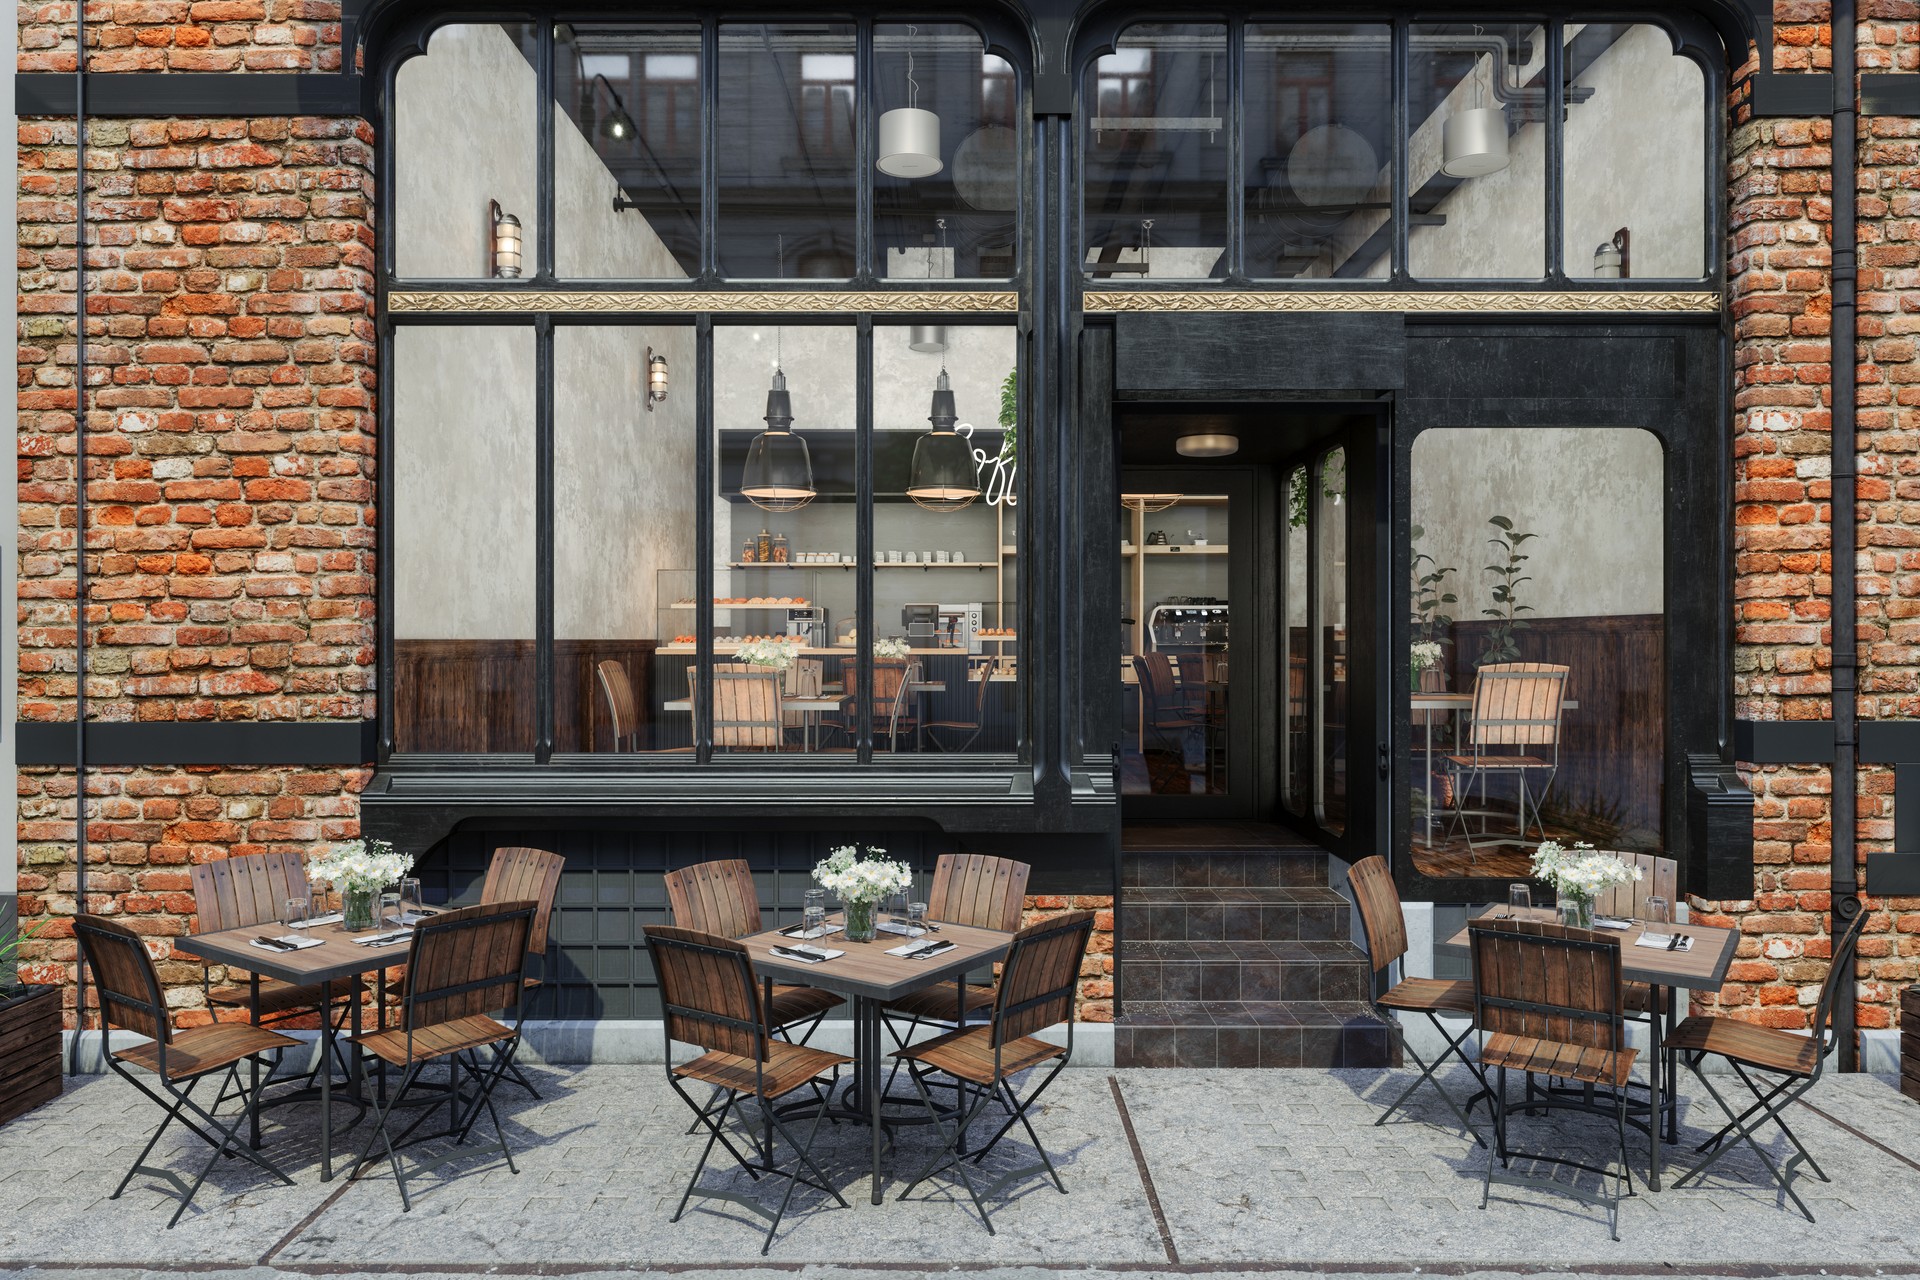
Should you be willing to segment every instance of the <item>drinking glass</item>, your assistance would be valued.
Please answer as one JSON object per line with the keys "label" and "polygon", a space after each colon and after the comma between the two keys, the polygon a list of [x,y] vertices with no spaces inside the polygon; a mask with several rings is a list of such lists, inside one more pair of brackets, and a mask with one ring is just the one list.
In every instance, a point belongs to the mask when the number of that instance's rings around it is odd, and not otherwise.
{"label": "drinking glass", "polygon": [[309,902],[308,897],[298,896],[289,898],[285,901],[282,920],[290,927],[302,927],[308,918]]}
{"label": "drinking glass", "polygon": [[1666,898],[1656,895],[1651,895],[1645,899],[1642,911],[1642,917],[1646,922],[1665,925],[1671,921],[1669,904]]}
{"label": "drinking glass", "polygon": [[1509,911],[1506,918],[1518,918],[1532,908],[1530,886],[1524,883],[1517,882],[1510,885],[1509,894]]}
{"label": "drinking glass", "polygon": [[378,921],[383,923],[390,922],[396,924],[401,923],[401,894],[388,889],[379,895]]}
{"label": "drinking glass", "polygon": [[824,928],[826,912],[826,895],[823,889],[810,889],[805,892],[803,898],[803,931],[810,936],[817,936],[814,932]]}
{"label": "drinking glass", "polygon": [[911,929],[917,932],[924,932],[926,918],[927,906],[926,902],[908,902],[908,923]]}
{"label": "drinking glass", "polygon": [[420,877],[408,876],[399,881],[402,912],[408,910],[409,904],[416,913],[423,904],[422,885]]}

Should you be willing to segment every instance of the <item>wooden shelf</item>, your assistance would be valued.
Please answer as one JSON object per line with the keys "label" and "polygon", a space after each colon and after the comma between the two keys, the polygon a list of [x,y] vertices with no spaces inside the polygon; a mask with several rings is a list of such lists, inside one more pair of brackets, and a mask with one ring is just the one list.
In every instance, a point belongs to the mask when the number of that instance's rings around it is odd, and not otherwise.
{"label": "wooden shelf", "polygon": [[1221,545],[1194,546],[1190,545],[1150,545],[1142,549],[1146,555],[1228,555],[1228,547]]}
{"label": "wooden shelf", "polygon": [[811,563],[785,562],[729,562],[727,567],[731,569],[754,570],[800,570],[811,571],[837,569],[851,569],[857,567],[852,564],[829,563],[825,562]]}

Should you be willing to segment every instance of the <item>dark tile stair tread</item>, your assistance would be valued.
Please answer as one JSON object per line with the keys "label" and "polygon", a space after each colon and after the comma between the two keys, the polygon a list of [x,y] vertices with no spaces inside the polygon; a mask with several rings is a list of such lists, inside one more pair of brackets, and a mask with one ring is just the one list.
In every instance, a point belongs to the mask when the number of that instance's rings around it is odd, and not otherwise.
{"label": "dark tile stair tread", "polygon": [[1347,906],[1347,899],[1336,890],[1327,886],[1269,887],[1184,887],[1150,885],[1126,887],[1123,894],[1123,905],[1324,905]]}
{"label": "dark tile stair tread", "polygon": [[1168,854],[1221,852],[1257,853],[1264,852],[1317,854],[1325,851],[1284,827],[1256,822],[1129,821],[1122,826],[1122,851],[1126,854]]}
{"label": "dark tile stair tread", "polygon": [[1131,1028],[1152,1027],[1239,1027],[1280,1026],[1325,1028],[1385,1026],[1367,1003],[1355,1001],[1300,1001],[1278,1002],[1235,1001],[1128,1001],[1123,1015],[1114,1025]]}
{"label": "dark tile stair tread", "polygon": [[1178,963],[1226,962],[1291,963],[1367,963],[1364,951],[1352,942],[1321,940],[1275,941],[1240,940],[1231,941],[1122,941],[1119,951],[1123,962]]}

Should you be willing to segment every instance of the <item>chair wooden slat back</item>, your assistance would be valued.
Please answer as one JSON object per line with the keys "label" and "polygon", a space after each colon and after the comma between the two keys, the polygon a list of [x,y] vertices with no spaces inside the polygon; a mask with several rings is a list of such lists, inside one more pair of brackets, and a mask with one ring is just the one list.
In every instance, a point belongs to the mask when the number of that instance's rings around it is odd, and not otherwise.
{"label": "chair wooden slat back", "polygon": [[676,927],[727,938],[737,938],[760,932],[763,927],[758,891],[747,863],[743,860],[716,860],[670,871],[665,875],[670,911]]}
{"label": "chair wooden slat back", "polygon": [[1027,926],[1015,935],[1003,967],[994,1012],[990,1039],[995,1048],[1072,1018],[1080,972],[1094,922],[1092,911],[1077,911]]}
{"label": "chair wooden slat back", "polygon": [[170,1045],[174,1033],[160,988],[156,967],[140,936],[116,921],[93,915],[79,915],[74,922],[74,932],[92,974],[106,1023]]}
{"label": "chair wooden slat back", "polygon": [[1361,917],[1373,970],[1378,973],[1405,954],[1408,944],[1403,909],[1386,860],[1377,854],[1351,865],[1348,873],[1356,907]]}
{"label": "chair wooden slat back", "polygon": [[927,901],[929,915],[933,920],[1009,932],[1019,930],[1031,865],[1005,858],[974,854],[947,854],[939,856]]}
{"label": "chair wooden slat back", "polygon": [[781,707],[781,673],[777,669],[741,663],[716,663],[713,670],[714,719],[712,728],[714,747],[737,748],[779,748],[783,742],[783,725]]}
{"label": "chair wooden slat back", "polygon": [[1477,1007],[1476,1025],[1482,1032],[1511,1034],[1613,1053],[1624,1047],[1620,938],[1546,922],[1474,920],[1469,927]]}
{"label": "chair wooden slat back", "polygon": [[598,682],[606,702],[614,739],[614,751],[620,751],[624,740],[632,739],[631,746],[638,749],[638,708],[630,677],[623,663],[614,659],[605,659],[596,665]]}
{"label": "chair wooden slat back", "polygon": [[456,1019],[519,1007],[522,996],[529,940],[537,904],[530,900],[486,904],[442,912],[416,924],[409,950],[405,1028],[410,1034]]}
{"label": "chair wooden slat back", "polygon": [[1669,913],[1675,907],[1677,886],[1677,860],[1648,853],[1613,852],[1612,856],[1642,873],[1639,880],[1615,886],[1596,896],[1595,909],[1597,913],[1624,919],[1640,919],[1650,895],[1665,898]]}
{"label": "chair wooden slat back", "polygon": [[1569,670],[1568,666],[1537,663],[1498,663],[1479,667],[1474,683],[1471,741],[1476,747],[1559,745],[1562,709]]}
{"label": "chair wooden slat back", "polygon": [[[822,696],[824,684],[824,660],[800,658],[794,661],[784,674],[783,690],[787,697],[817,699]],[[789,728],[806,726],[809,713],[805,711],[785,710],[782,717],[783,725]]]}
{"label": "chair wooden slat back", "polygon": [[191,876],[200,933],[248,927],[281,919],[287,899],[311,895],[307,875],[300,855],[289,852],[273,852],[222,859],[193,866]]}
{"label": "chair wooden slat back", "polygon": [[649,925],[644,931],[663,1007],[666,1034],[671,1039],[702,1048],[763,1061],[768,1059],[768,1036],[760,990],[745,947],[735,941],[702,931],[678,927]]}
{"label": "chair wooden slat back", "polygon": [[564,861],[561,855],[545,850],[523,847],[503,847],[495,850],[482,888],[481,904],[495,904],[527,900],[537,904],[529,942],[531,952],[544,955],[547,950],[550,918]]}

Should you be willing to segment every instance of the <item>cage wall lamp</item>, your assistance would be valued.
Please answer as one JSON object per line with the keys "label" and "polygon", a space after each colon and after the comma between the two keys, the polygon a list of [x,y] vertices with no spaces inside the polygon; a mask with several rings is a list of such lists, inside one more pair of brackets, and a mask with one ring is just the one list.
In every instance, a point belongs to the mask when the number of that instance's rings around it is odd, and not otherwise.
{"label": "cage wall lamp", "polygon": [[522,228],[518,218],[504,211],[497,200],[489,200],[492,275],[501,278],[518,278],[522,271]]}

